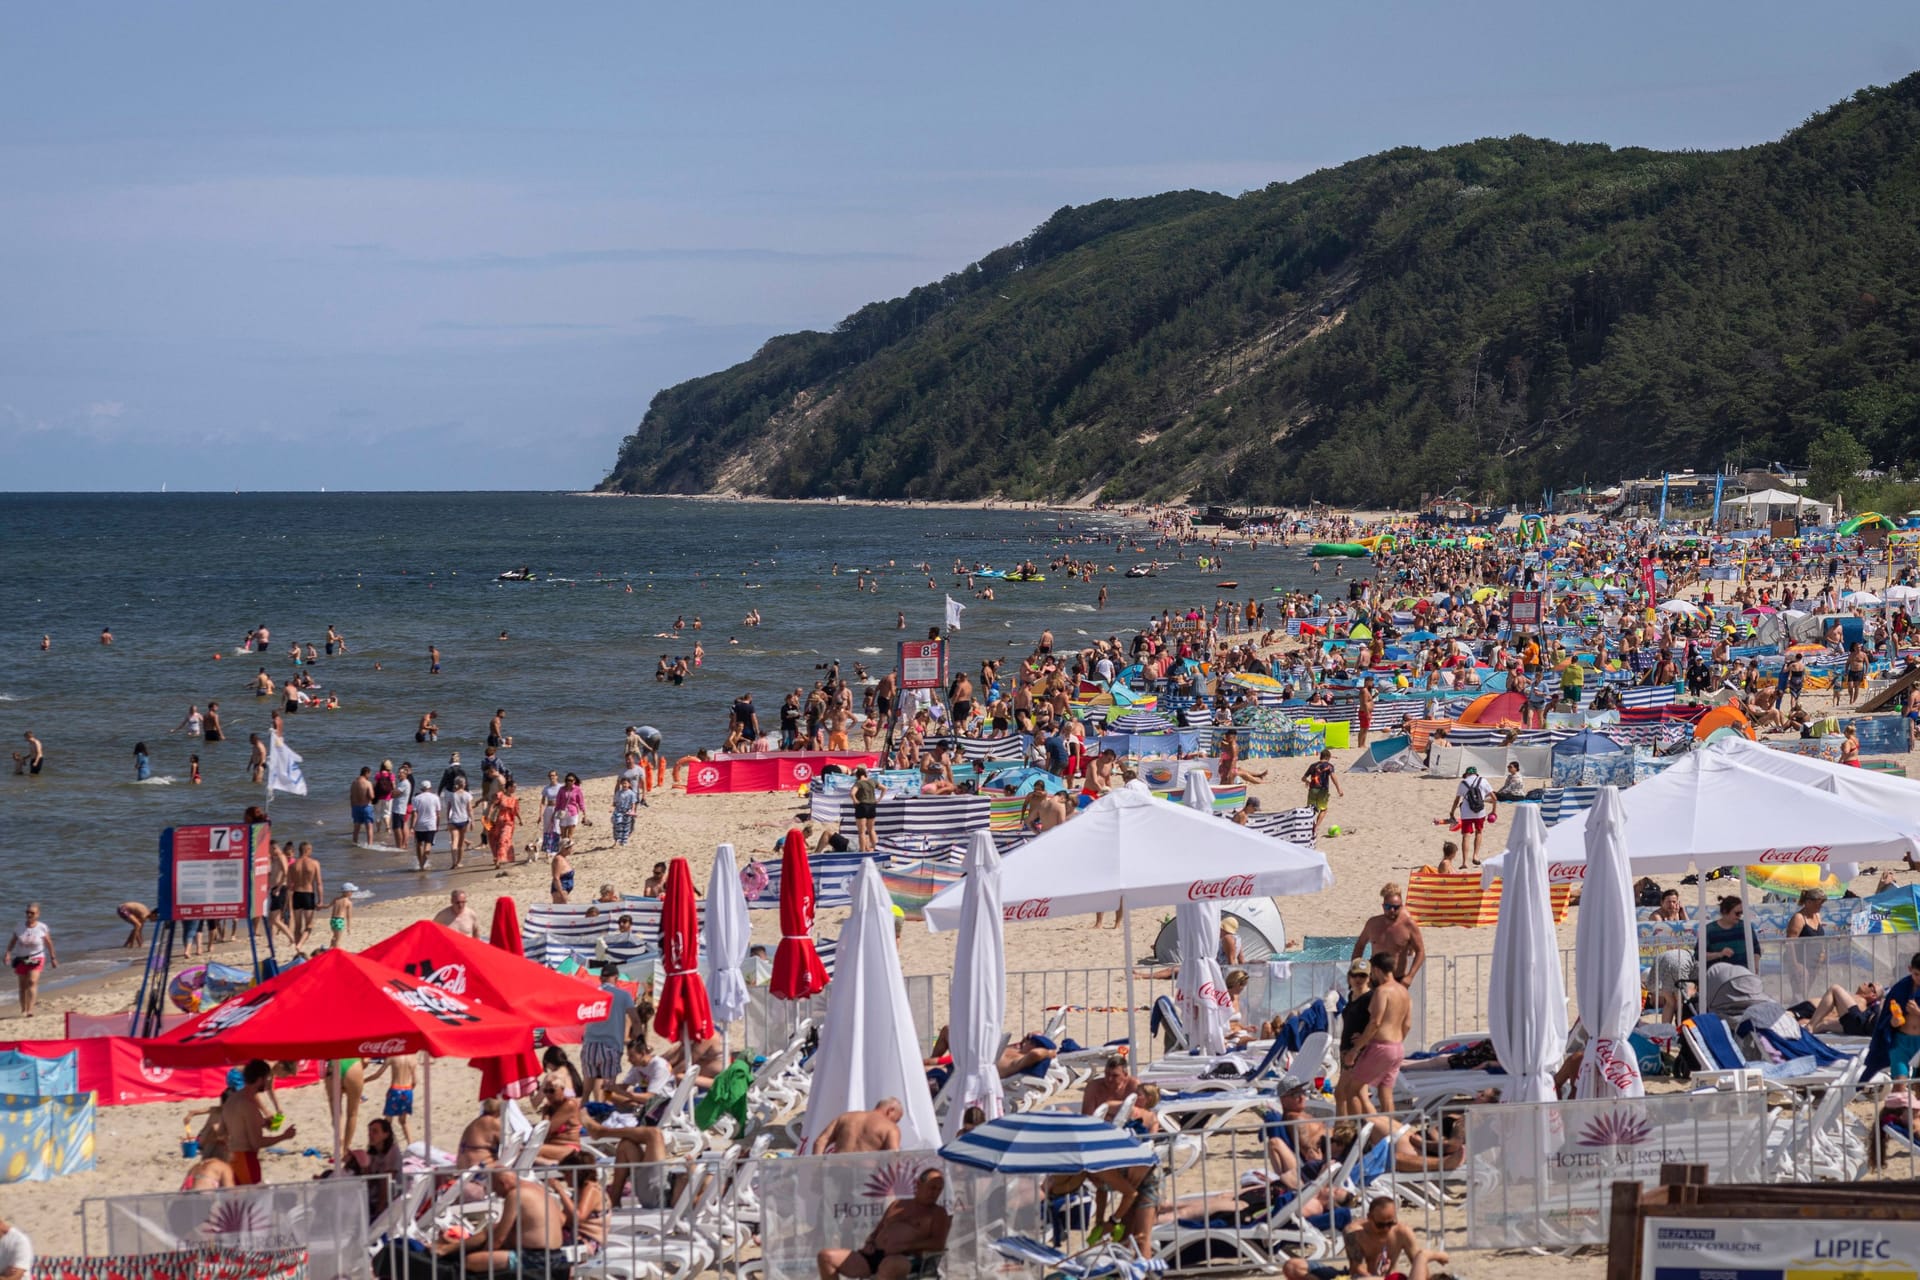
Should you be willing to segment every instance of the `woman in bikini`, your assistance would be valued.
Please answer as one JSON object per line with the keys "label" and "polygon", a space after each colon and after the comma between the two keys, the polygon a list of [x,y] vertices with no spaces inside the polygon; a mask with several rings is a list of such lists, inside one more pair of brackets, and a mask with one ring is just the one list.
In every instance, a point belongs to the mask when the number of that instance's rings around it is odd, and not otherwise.
{"label": "woman in bikini", "polygon": [[581,1102],[575,1090],[549,1078],[541,1088],[542,1111],[548,1122],[547,1136],[539,1151],[538,1161],[554,1165],[580,1150],[581,1132]]}
{"label": "woman in bikini", "polygon": [[610,1205],[606,1191],[599,1183],[595,1158],[583,1151],[577,1151],[558,1162],[566,1176],[552,1184],[561,1200],[566,1217],[566,1243],[571,1246],[578,1246],[588,1258],[600,1253],[605,1243]]}

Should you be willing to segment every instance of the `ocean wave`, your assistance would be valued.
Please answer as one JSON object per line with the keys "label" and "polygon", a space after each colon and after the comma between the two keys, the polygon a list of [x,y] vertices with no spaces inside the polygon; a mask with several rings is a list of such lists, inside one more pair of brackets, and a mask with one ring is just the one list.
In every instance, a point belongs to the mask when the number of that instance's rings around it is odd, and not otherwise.
{"label": "ocean wave", "polygon": [[172,775],[154,775],[145,779],[135,780],[131,785],[142,785],[169,786],[174,784],[176,780]]}
{"label": "ocean wave", "polygon": [[1075,602],[1063,604],[1057,607],[1060,611],[1075,612],[1096,612],[1096,606],[1087,603]]}
{"label": "ocean wave", "polygon": [[14,702],[22,700],[18,696],[7,694],[0,694],[0,702]]}
{"label": "ocean wave", "polygon": [[878,655],[884,651],[879,647],[867,646],[855,648],[855,652],[867,655]]}

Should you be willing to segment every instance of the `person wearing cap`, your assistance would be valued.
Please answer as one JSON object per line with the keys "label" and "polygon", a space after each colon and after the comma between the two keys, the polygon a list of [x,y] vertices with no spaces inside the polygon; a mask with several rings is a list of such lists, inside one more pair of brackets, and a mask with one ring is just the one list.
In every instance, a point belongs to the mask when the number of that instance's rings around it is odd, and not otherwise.
{"label": "person wearing cap", "polygon": [[1480,861],[1482,832],[1486,825],[1497,821],[1498,797],[1492,786],[1481,776],[1476,766],[1467,766],[1447,816],[1448,823],[1458,821],[1463,848],[1470,866],[1478,866]]}

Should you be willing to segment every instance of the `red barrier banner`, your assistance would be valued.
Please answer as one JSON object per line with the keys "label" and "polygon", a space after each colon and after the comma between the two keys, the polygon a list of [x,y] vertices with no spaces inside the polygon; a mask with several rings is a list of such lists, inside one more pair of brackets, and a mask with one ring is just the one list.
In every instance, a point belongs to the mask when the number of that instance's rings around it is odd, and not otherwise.
{"label": "red barrier banner", "polygon": [[[227,1070],[220,1068],[173,1068],[148,1063],[138,1039],[122,1036],[93,1036],[84,1039],[23,1041],[0,1044],[0,1049],[12,1049],[33,1057],[54,1058],[77,1053],[78,1089],[96,1094],[100,1106],[134,1105],[155,1102],[193,1101],[219,1098],[226,1086]],[[321,1074],[318,1062],[302,1062],[294,1075],[277,1081],[275,1087],[297,1087],[317,1083]]]}
{"label": "red barrier banner", "polygon": [[741,755],[722,755],[708,761],[695,761],[688,766],[688,794],[792,791],[811,782],[831,763],[849,771],[856,767],[874,768],[878,754],[864,752],[772,752]]}

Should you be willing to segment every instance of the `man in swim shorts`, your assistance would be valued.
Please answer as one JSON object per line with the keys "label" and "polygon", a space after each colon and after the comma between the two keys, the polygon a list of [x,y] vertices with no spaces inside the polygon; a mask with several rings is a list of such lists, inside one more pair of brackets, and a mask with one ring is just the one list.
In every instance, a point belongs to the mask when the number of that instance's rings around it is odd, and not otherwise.
{"label": "man in swim shorts", "polygon": [[1351,1073],[1351,1081],[1376,1092],[1379,1114],[1389,1113],[1394,1109],[1393,1090],[1404,1054],[1404,1041],[1411,1024],[1411,1005],[1408,990],[1395,976],[1396,956],[1390,952],[1376,951],[1371,958],[1370,1022],[1342,1057],[1343,1070]]}

